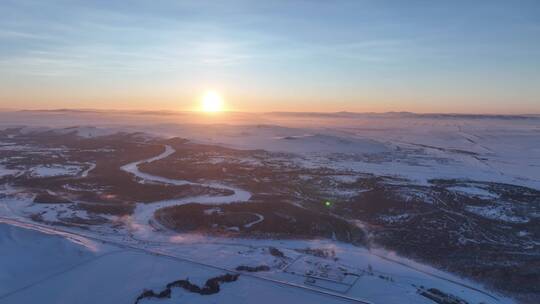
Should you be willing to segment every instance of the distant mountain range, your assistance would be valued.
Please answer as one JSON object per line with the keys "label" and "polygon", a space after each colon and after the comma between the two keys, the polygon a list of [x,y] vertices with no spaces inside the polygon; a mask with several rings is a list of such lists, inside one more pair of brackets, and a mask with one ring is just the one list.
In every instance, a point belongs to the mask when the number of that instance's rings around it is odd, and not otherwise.
{"label": "distant mountain range", "polygon": [[[446,118],[487,119],[536,119],[540,118],[540,114],[479,114],[457,113],[418,113],[403,111],[396,112],[392,111],[388,112],[351,112],[347,111],[333,112],[292,112],[284,111],[262,112],[251,112],[231,111],[227,113],[242,114],[253,114],[292,117],[322,117],[333,118],[331,117],[342,118],[370,117],[385,118],[383,117],[393,118]],[[182,111],[160,110],[155,111],[135,110],[94,109],[55,109],[33,110],[4,110],[0,109],[0,111],[7,112],[35,112],[42,113],[44,112],[55,113],[124,113],[134,115],[184,115],[193,111]]]}

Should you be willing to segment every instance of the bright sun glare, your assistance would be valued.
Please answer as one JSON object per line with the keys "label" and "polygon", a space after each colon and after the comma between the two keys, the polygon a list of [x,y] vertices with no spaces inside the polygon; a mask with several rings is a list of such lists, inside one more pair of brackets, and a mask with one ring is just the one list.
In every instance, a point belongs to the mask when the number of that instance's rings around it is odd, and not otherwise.
{"label": "bright sun glare", "polygon": [[213,91],[210,91],[206,92],[202,99],[202,101],[201,108],[203,112],[219,112],[223,110],[223,100],[221,96],[215,92]]}

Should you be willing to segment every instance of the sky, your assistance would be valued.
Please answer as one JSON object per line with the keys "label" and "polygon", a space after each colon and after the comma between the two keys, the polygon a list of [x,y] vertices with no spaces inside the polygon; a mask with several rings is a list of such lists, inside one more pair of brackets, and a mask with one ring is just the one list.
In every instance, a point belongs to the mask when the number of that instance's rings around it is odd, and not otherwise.
{"label": "sky", "polygon": [[0,0],[0,108],[11,109],[97,108],[102,109],[169,110],[179,111],[196,109],[205,92],[212,89],[223,97],[227,109],[236,111],[383,112],[389,111],[523,114],[540,113],[540,0],[419,1],[413,0],[289,1],[124,1],[104,0],[84,1]]}

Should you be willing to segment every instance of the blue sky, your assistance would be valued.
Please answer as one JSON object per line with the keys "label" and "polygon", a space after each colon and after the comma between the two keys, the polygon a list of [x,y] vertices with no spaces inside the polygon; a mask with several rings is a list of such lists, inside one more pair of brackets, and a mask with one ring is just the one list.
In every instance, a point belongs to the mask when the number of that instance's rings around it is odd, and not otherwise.
{"label": "blue sky", "polygon": [[406,111],[429,112],[540,113],[540,1],[532,1],[216,1],[52,1],[0,0],[0,108],[96,108],[184,110],[193,108],[205,90],[214,89],[224,96],[230,109],[249,111]]}

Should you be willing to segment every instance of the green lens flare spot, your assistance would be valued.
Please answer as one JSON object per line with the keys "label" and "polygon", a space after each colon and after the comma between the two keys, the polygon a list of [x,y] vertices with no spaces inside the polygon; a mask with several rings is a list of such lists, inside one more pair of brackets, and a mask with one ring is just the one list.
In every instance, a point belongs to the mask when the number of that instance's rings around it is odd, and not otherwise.
{"label": "green lens flare spot", "polygon": [[329,207],[333,204],[329,201],[327,201],[323,204],[325,204],[325,206]]}

